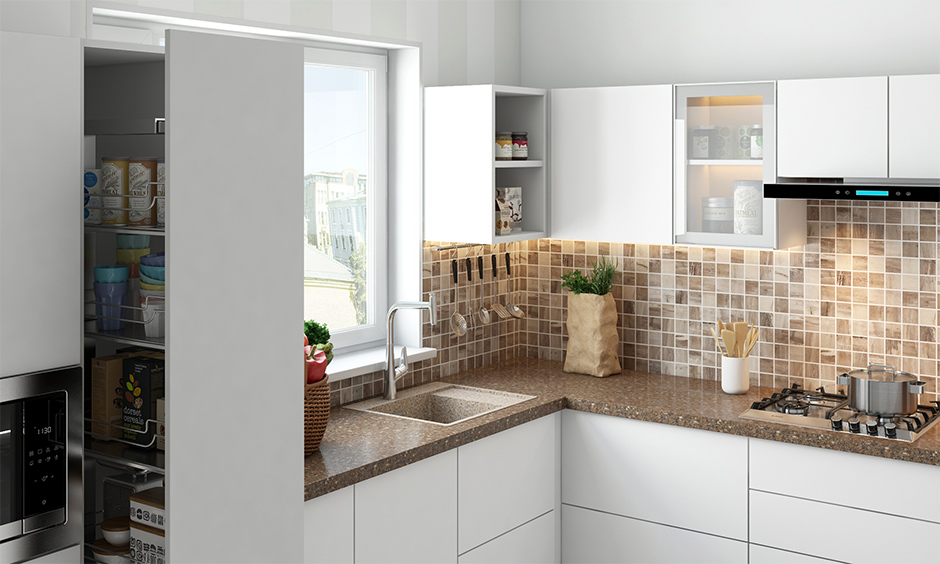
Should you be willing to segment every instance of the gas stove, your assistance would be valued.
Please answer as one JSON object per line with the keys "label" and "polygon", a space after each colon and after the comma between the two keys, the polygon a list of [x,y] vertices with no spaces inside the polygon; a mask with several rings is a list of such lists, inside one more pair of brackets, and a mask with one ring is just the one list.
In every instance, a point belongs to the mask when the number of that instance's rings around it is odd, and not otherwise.
{"label": "gas stove", "polygon": [[741,418],[787,424],[819,429],[824,429],[874,438],[911,442],[915,440],[940,420],[940,402],[931,401],[929,405],[918,405],[915,413],[902,417],[876,417],[852,409],[847,406],[848,398],[840,389],[837,393],[828,393],[823,386],[813,391],[802,389],[797,383],[755,403],[741,414]]}

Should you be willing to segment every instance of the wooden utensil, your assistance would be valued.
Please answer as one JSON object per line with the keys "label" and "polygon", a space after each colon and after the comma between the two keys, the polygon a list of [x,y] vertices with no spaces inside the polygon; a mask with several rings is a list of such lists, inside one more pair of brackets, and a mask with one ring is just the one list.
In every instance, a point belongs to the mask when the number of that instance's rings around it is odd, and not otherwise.
{"label": "wooden utensil", "polygon": [[746,356],[743,352],[746,342],[748,330],[748,326],[746,322],[735,322],[730,325],[735,334],[735,341],[737,349],[735,356],[740,357]]}
{"label": "wooden utensil", "polygon": [[751,336],[750,341],[745,350],[744,356],[748,356],[750,352],[759,340],[759,331],[755,328],[751,328]]}
{"label": "wooden utensil", "polygon": [[721,354],[727,356],[723,348],[720,340],[716,331],[714,327],[711,327],[711,332],[713,336],[717,346],[720,353]]}
{"label": "wooden utensil", "polygon": [[735,357],[736,336],[734,332],[727,329],[721,331],[722,339],[725,345],[728,352],[727,356],[731,357]]}

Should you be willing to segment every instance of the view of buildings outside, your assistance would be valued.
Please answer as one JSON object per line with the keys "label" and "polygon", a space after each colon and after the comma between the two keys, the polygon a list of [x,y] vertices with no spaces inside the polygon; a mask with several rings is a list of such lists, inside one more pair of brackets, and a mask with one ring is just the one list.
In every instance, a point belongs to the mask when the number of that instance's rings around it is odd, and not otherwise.
{"label": "view of buildings outside", "polygon": [[367,324],[368,212],[369,185],[367,174],[369,148],[368,115],[368,71],[352,69],[306,65],[305,69],[304,258],[304,319],[326,323],[331,331]]}

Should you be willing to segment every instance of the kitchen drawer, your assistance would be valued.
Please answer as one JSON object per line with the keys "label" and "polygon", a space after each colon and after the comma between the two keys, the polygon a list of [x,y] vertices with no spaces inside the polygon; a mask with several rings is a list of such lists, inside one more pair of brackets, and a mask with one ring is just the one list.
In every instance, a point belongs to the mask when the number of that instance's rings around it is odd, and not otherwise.
{"label": "kitchen drawer", "polygon": [[550,564],[559,561],[556,556],[555,527],[555,512],[551,511],[492,540],[458,557],[458,564],[480,564],[497,563],[502,564],[517,563]]}
{"label": "kitchen drawer", "polygon": [[832,562],[831,560],[763,546],[754,544],[749,544],[749,564],[824,564]]}
{"label": "kitchen drawer", "polygon": [[556,413],[498,433],[460,447],[458,451],[458,550],[462,554],[555,508],[557,482],[559,459],[560,414]]}
{"label": "kitchen drawer", "polygon": [[748,544],[744,542],[667,526],[562,504],[562,562],[575,563],[631,563],[644,564],[667,563],[687,564],[698,563],[746,563],[748,559]]}
{"label": "kitchen drawer", "polygon": [[719,433],[568,410],[564,410],[562,427],[562,502],[569,504],[747,541],[747,438]]}
{"label": "kitchen drawer", "polygon": [[304,564],[320,563],[327,564],[352,564],[353,560],[354,504],[353,485],[304,502]]}
{"label": "kitchen drawer", "polygon": [[[940,467],[934,466],[757,439],[750,439],[750,489],[777,493],[940,523],[940,476]],[[805,474],[807,467],[819,473],[814,479],[794,479]]]}
{"label": "kitchen drawer", "polygon": [[[847,507],[757,491],[750,491],[750,542],[820,557],[855,563],[940,563],[940,524]],[[918,496],[913,491],[904,491],[909,504],[936,504],[937,499]],[[879,482],[898,490],[905,488],[905,484],[891,477],[879,476]],[[830,485],[836,480],[825,480]]]}

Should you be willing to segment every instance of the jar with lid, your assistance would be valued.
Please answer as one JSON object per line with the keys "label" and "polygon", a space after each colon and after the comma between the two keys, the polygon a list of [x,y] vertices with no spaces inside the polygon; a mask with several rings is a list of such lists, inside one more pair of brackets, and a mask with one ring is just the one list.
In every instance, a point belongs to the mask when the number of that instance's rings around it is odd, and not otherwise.
{"label": "jar with lid", "polygon": [[763,141],[763,132],[761,124],[756,124],[751,127],[750,150],[750,157],[753,159],[762,159]]}
{"label": "jar with lid", "polygon": [[511,136],[512,142],[512,160],[522,161],[527,160],[528,155],[527,138],[527,132],[520,132],[512,132]]}
{"label": "jar with lid", "polygon": [[702,200],[702,231],[716,233],[734,233],[734,219],[733,210],[734,202],[732,198],[705,197]]}
{"label": "jar with lid", "polygon": [[716,126],[698,126],[693,129],[690,138],[689,158],[698,159],[716,158],[717,142],[718,131]]}
{"label": "jar with lid", "polygon": [[762,231],[762,182],[758,180],[733,180],[734,233],[743,234],[753,234],[760,235]]}
{"label": "jar with lid", "polygon": [[504,132],[496,132],[495,160],[500,161],[508,161],[512,160],[513,152],[512,148],[513,142],[513,136],[511,132],[502,131]]}

